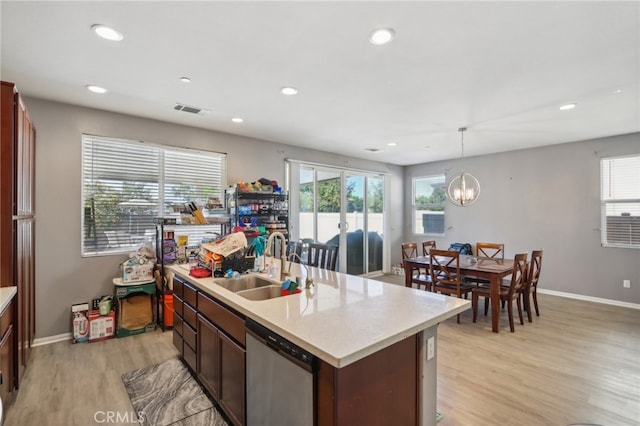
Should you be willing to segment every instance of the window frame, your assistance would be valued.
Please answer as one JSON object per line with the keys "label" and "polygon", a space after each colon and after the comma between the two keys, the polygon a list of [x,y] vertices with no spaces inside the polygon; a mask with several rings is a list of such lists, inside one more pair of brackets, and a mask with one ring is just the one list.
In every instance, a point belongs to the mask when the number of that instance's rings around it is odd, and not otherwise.
{"label": "window frame", "polygon": [[[81,256],[86,258],[103,256],[120,255],[133,251],[144,241],[154,241],[156,237],[141,235],[138,228],[134,234],[131,228],[125,231],[120,219],[117,224],[96,225],[97,219],[94,205],[89,206],[94,188],[99,184],[121,193],[127,185],[144,187],[148,196],[143,199],[130,201],[150,201],[142,207],[147,213],[147,220],[142,222],[143,230],[153,228],[155,236],[155,224],[148,221],[149,212],[153,217],[176,217],[179,224],[180,212],[172,212],[168,203],[176,198],[176,180],[190,191],[195,191],[202,199],[210,190],[224,204],[224,192],[227,185],[227,154],[218,152],[172,146],[147,142],[86,134],[82,133],[81,138],[81,183],[80,205],[81,211],[80,230],[81,234],[80,245]],[[114,152],[124,159],[129,152],[135,158],[139,157],[144,150],[152,152],[151,159],[148,164],[143,164],[144,173],[128,175],[126,162],[108,158]],[[207,158],[203,161],[202,170],[208,172],[214,181],[210,186],[199,179],[192,181],[182,181],[183,176],[192,173],[194,177],[199,175],[197,165],[191,158]],[[105,240],[111,238],[100,234],[106,231],[118,231],[119,236],[127,239],[126,243],[112,245],[110,240],[105,246]],[[184,173],[175,165],[182,161],[189,169],[189,173]],[[204,209],[204,200],[197,198],[199,208]],[[101,153],[99,144],[105,144],[106,150]],[[114,209],[115,204],[107,203],[106,208]],[[176,161],[167,160],[173,154]],[[112,147],[116,144],[120,145],[117,150]],[[103,174],[105,169],[109,170],[107,176]],[[93,227],[87,220],[94,220]],[[222,208],[214,213],[222,213]],[[90,159],[97,163],[89,164]],[[99,164],[96,160],[105,160]],[[118,206],[126,203],[117,202]],[[219,180],[219,188],[215,187]],[[181,159],[179,152],[184,154]],[[216,170],[215,165],[220,165]]]}
{"label": "window frame", "polygon": [[[601,218],[601,246],[606,247],[621,248],[640,249],[640,211],[638,206],[640,205],[640,169],[636,170],[637,176],[633,172],[633,166],[630,168],[631,172],[630,176],[629,187],[623,190],[637,194],[637,198],[632,196],[631,198],[626,197],[606,196],[605,193],[619,192],[614,186],[622,184],[622,180],[612,178],[611,165],[615,160],[626,159],[631,159],[640,162],[640,154],[633,154],[629,155],[624,155],[600,158],[600,196]],[[622,215],[607,215],[607,206],[611,209],[621,205],[629,205],[629,212],[634,211],[634,216],[629,215],[630,226],[629,237],[632,242],[624,243],[620,241],[611,241],[610,235],[609,219],[619,217],[626,217]],[[607,169],[609,172],[609,177],[604,176]],[[604,187],[608,183],[608,190]],[[635,238],[638,242],[633,242]],[[609,165],[605,166],[608,161]]]}
{"label": "window frame", "polygon": [[[428,175],[412,177],[411,210],[412,232],[414,235],[427,236],[432,236],[441,237],[446,235],[446,208],[447,204],[446,199],[446,173],[436,173]],[[440,184],[445,193],[444,197],[441,203],[428,203],[422,204],[416,202],[417,194],[417,189],[419,181],[435,179],[438,178],[438,184]],[[417,216],[421,210],[432,211],[442,211],[442,232],[425,232],[423,225],[421,232],[418,228],[418,221]],[[429,210],[429,207],[441,208],[443,210]]]}

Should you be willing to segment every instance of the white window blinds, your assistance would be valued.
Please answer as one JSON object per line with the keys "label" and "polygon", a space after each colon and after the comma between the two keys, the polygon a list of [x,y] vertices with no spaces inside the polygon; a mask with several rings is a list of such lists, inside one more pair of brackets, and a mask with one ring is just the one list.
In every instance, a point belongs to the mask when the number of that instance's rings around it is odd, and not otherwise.
{"label": "white window blinds", "polygon": [[603,246],[640,248],[640,155],[633,156],[601,158],[601,196],[602,222],[601,227],[602,231],[601,238]]}
{"label": "white window blinds", "polygon": [[130,251],[144,241],[153,239],[155,234],[154,218],[162,216],[178,216],[185,203],[193,201],[202,209],[213,199],[223,200],[223,191],[226,186],[226,154],[166,147],[140,142],[88,135],[82,135],[82,171],[83,175],[82,194],[82,254],[86,256]]}

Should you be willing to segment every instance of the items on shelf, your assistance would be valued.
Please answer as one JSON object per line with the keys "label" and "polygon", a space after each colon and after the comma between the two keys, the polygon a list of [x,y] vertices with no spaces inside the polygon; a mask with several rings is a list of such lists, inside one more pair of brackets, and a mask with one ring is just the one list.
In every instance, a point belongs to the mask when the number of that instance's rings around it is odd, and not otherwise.
{"label": "items on shelf", "polygon": [[271,180],[264,178],[258,180],[250,183],[246,183],[242,181],[238,182],[237,185],[240,192],[244,192],[273,193],[281,193],[282,189],[275,180]]}
{"label": "items on shelf", "polygon": [[129,258],[121,264],[121,278],[123,283],[131,283],[147,281],[153,279],[153,273],[155,261],[155,253],[151,242],[146,242],[135,252],[129,254]]}
{"label": "items on shelf", "polygon": [[[227,226],[230,222],[230,216],[225,213],[218,212],[218,214],[206,216],[206,224],[181,223],[176,217],[155,218],[156,232],[156,247],[157,265],[154,277],[157,288],[156,307],[156,316],[157,322],[164,331],[166,327],[173,327],[172,288],[173,272],[166,268],[167,264],[182,263],[188,264],[189,269],[201,268],[211,264],[211,260],[205,262],[202,256],[200,247],[201,243],[211,243],[227,233]],[[210,274],[212,273],[207,269],[205,273]],[[203,272],[193,272],[197,274]]]}
{"label": "items on shelf", "polygon": [[232,219],[232,226],[235,231],[243,231],[249,238],[276,231],[288,234],[289,210],[288,197],[279,186],[276,190],[261,184],[258,191],[256,190],[257,185],[248,186],[242,182],[229,188],[225,191],[227,210]]}

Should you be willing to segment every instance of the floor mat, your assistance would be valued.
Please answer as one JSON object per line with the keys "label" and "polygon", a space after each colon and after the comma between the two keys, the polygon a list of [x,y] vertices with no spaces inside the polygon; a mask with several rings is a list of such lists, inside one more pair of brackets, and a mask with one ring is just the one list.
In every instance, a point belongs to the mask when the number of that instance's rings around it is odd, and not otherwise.
{"label": "floor mat", "polygon": [[179,359],[172,359],[150,367],[131,371],[122,375],[122,380],[135,411],[138,415],[140,424],[148,426],[168,426],[172,425],[189,426],[199,426],[205,424],[215,426],[226,426],[227,424],[200,386]]}

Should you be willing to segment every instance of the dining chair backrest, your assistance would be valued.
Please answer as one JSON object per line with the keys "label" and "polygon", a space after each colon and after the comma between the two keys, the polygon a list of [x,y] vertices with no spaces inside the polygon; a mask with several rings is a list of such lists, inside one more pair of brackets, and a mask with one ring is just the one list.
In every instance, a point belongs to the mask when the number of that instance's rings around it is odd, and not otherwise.
{"label": "dining chair backrest", "polygon": [[402,250],[402,260],[404,261],[405,259],[417,257],[418,253],[417,248],[418,246],[416,242],[406,242],[401,244]]}
{"label": "dining chair backrest", "polygon": [[[302,257],[302,253],[303,243],[300,241],[288,241],[286,247],[286,256],[289,261],[296,263],[300,263]],[[293,256],[294,252],[297,256]]]}
{"label": "dining chair backrest", "polygon": [[312,243],[308,247],[308,256],[307,265],[316,267],[333,271],[335,271],[337,266],[338,246],[326,244]]}
{"label": "dining chair backrest", "polygon": [[499,243],[477,242],[476,245],[476,256],[480,257],[500,259],[504,259],[504,243]]}
{"label": "dining chair backrest", "polygon": [[430,269],[431,279],[434,286],[441,285],[455,286],[460,287],[461,283],[460,265],[459,260],[460,252],[453,250],[445,250],[431,249],[429,254],[430,262]]}
{"label": "dining chair backrest", "polygon": [[508,300],[511,300],[516,292],[520,292],[526,286],[527,270],[527,253],[520,254],[516,254],[514,258],[514,263],[513,270],[509,287],[508,296]]}
{"label": "dining chair backrest", "polygon": [[528,290],[534,291],[537,286],[540,274],[542,261],[543,251],[541,250],[534,250],[532,252],[526,279],[526,286]]}
{"label": "dining chair backrest", "polygon": [[423,241],[422,244],[422,250],[423,256],[427,256],[428,255],[430,250],[436,248],[436,241],[434,240],[429,240],[427,241]]}

